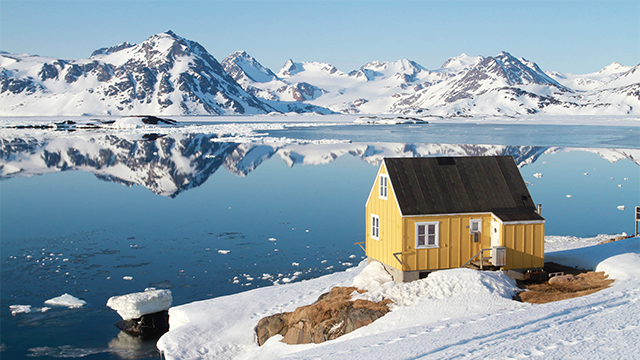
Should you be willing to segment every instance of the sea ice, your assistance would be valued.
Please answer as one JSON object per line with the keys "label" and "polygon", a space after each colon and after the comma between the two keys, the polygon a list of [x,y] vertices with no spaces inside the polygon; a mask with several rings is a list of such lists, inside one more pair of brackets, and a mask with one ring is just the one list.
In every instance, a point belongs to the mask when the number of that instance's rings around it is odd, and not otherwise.
{"label": "sea ice", "polygon": [[542,178],[543,176],[543,174],[541,173],[535,173],[533,176],[537,178]]}
{"label": "sea ice", "polygon": [[618,208],[617,209],[622,211],[625,210],[625,206],[624,205],[620,205],[616,207]]}
{"label": "sea ice", "polygon": [[143,315],[150,314],[170,309],[172,302],[172,295],[170,290],[163,289],[161,290],[153,290],[142,292],[129,294],[120,296],[116,296],[109,298],[106,305],[117,312],[124,320],[128,320],[138,318]]}
{"label": "sea ice", "polygon": [[49,305],[60,306],[66,306],[70,308],[79,308],[86,305],[86,301],[77,298],[67,293],[62,295],[45,301],[45,304]]}
{"label": "sea ice", "polygon": [[218,250],[218,253],[222,254],[226,254],[230,253],[230,250]]}
{"label": "sea ice", "polygon": [[10,308],[11,314],[15,316],[16,315],[22,313],[27,313],[31,312],[31,306],[29,305],[10,305]]}

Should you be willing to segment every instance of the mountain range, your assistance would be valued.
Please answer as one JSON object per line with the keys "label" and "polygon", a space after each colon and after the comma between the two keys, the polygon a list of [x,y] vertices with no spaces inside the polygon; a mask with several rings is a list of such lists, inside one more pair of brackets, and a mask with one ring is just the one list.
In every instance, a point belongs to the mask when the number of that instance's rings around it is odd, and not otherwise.
{"label": "mountain range", "polygon": [[530,114],[567,115],[640,115],[640,64],[632,67],[614,63],[595,73],[578,75],[543,70],[535,63],[505,52],[489,57],[462,55],[448,59],[439,69],[427,69],[415,62],[407,59],[391,62],[370,62],[346,74],[328,63],[287,61],[277,73],[263,66],[245,51],[235,52],[219,62],[199,44],[168,31],[152,36],[138,45],[126,42],[116,46],[95,50],[88,59],[76,60],[49,58],[35,55],[0,53],[0,116],[111,115],[214,115],[300,113],[400,114],[418,116],[514,116]]}

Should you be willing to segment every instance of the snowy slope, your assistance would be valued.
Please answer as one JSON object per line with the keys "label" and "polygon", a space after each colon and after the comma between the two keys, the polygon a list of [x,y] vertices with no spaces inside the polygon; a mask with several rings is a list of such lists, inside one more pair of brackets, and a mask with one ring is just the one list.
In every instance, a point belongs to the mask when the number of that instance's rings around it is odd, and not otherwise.
{"label": "snowy slope", "polygon": [[[372,61],[347,74],[329,64],[317,62],[295,62],[289,59],[275,76],[263,77],[261,81],[254,81],[249,74],[264,71],[256,59],[249,57],[241,62],[252,66],[245,66],[245,74],[235,77],[246,90],[258,97],[271,100],[298,101],[328,108],[339,113],[361,113],[365,114],[392,113],[419,115],[458,116],[483,115],[513,116],[543,113],[558,115],[593,115],[638,114],[640,103],[640,98],[637,93],[640,81],[633,68],[613,64],[598,73],[576,76],[544,71],[535,63],[522,58],[518,59],[505,51],[493,57],[472,57],[465,54],[448,59],[440,69],[429,70],[408,59],[391,62]],[[228,59],[239,62],[237,53],[231,55]],[[226,70],[236,74],[235,68],[231,66]]]}
{"label": "snowy slope", "polygon": [[543,70],[534,62],[502,52],[494,56],[470,56],[465,54],[447,59],[439,69],[428,69],[409,59],[387,62],[373,61],[347,73],[328,63],[287,61],[277,73],[263,66],[244,50],[228,55],[220,65],[199,43],[184,39],[169,31],[151,37],[139,45],[126,43],[96,50],[88,60],[65,60],[0,52],[0,116],[113,114],[196,115],[288,113],[398,114],[453,117],[468,116],[516,116],[538,114],[561,115],[640,115],[640,73],[638,66],[632,67],[614,63],[596,73],[576,75]]}
{"label": "snowy slope", "polygon": [[287,285],[262,288],[238,294],[187,304],[170,309],[170,331],[159,340],[158,347],[167,359],[274,359],[333,359],[436,359],[462,357],[471,358],[523,358],[527,357],[608,359],[615,358],[636,358],[640,350],[640,306],[640,237],[612,243],[545,254],[547,260],[605,272],[616,281],[611,287],[591,295],[547,304],[527,304],[510,300],[514,290],[513,282],[501,273],[481,272],[465,269],[444,270],[434,273],[430,277],[407,284],[384,283],[377,288],[397,300],[391,312],[370,325],[334,340],[319,344],[287,345],[279,342],[280,336],[273,337],[260,348],[253,339],[253,328],[261,317],[283,311],[291,311],[299,306],[312,303],[318,296],[332,287],[366,283],[362,278],[355,279],[364,269],[364,261],[358,267],[312,280]]}
{"label": "snowy slope", "polygon": [[100,115],[124,114],[201,115],[238,114],[265,114],[276,110],[245,91],[224,71],[219,63],[198,43],[180,37],[170,31],[150,37],[139,45],[124,43],[114,47],[96,50],[88,60],[65,60],[26,55],[16,55],[4,53],[0,55],[1,72],[0,115],[79,115],[83,114]]}

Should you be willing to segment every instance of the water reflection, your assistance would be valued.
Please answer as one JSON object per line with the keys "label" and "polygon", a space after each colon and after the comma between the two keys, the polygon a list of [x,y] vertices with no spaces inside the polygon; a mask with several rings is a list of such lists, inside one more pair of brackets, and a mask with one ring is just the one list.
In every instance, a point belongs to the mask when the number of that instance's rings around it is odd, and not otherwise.
{"label": "water reflection", "polygon": [[246,142],[242,143],[225,141],[214,134],[152,134],[127,136],[88,133],[70,137],[18,137],[1,139],[0,180],[22,176],[30,176],[62,171],[77,170],[92,172],[99,179],[128,186],[141,185],[157,194],[173,198],[184,191],[200,186],[221,167],[238,176],[246,176],[268,159],[277,154],[289,167],[299,164],[310,165],[327,164],[344,155],[358,157],[369,164],[378,165],[384,157],[469,156],[511,155],[520,167],[536,162],[541,155],[577,150],[596,153],[611,163],[626,158],[640,165],[640,149],[583,149],[555,147],[500,145],[382,143],[347,142],[327,144],[303,144],[287,142],[277,143]]}
{"label": "water reflection", "polygon": [[134,359],[159,358],[159,353],[156,347],[156,340],[143,340],[129,335],[121,331],[117,337],[110,341],[107,347],[78,347],[70,345],[66,345],[54,347],[47,346],[30,348],[27,356],[32,357],[44,357],[42,356],[57,358],[82,358],[93,355],[104,354],[108,354],[115,355],[116,358],[125,359]]}

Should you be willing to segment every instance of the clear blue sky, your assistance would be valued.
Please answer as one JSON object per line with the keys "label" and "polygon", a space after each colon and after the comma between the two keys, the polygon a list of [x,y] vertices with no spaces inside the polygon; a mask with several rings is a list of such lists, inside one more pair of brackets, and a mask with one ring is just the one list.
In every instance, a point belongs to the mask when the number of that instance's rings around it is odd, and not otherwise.
{"label": "clear blue sky", "polygon": [[11,53],[28,53],[61,58],[86,58],[97,48],[115,45],[125,41],[138,43],[153,35],[170,29],[182,37],[199,42],[219,61],[234,51],[245,50],[265,66],[277,72],[286,60],[329,62],[344,71],[354,70],[370,60],[391,61],[406,58],[413,60],[430,69],[439,68],[446,59],[460,54],[492,56],[503,50],[538,63],[543,69],[580,74],[594,72],[615,61],[631,66],[640,63],[640,1],[417,1],[224,1],[132,0],[128,1],[84,0],[66,1],[0,0],[0,49]]}

